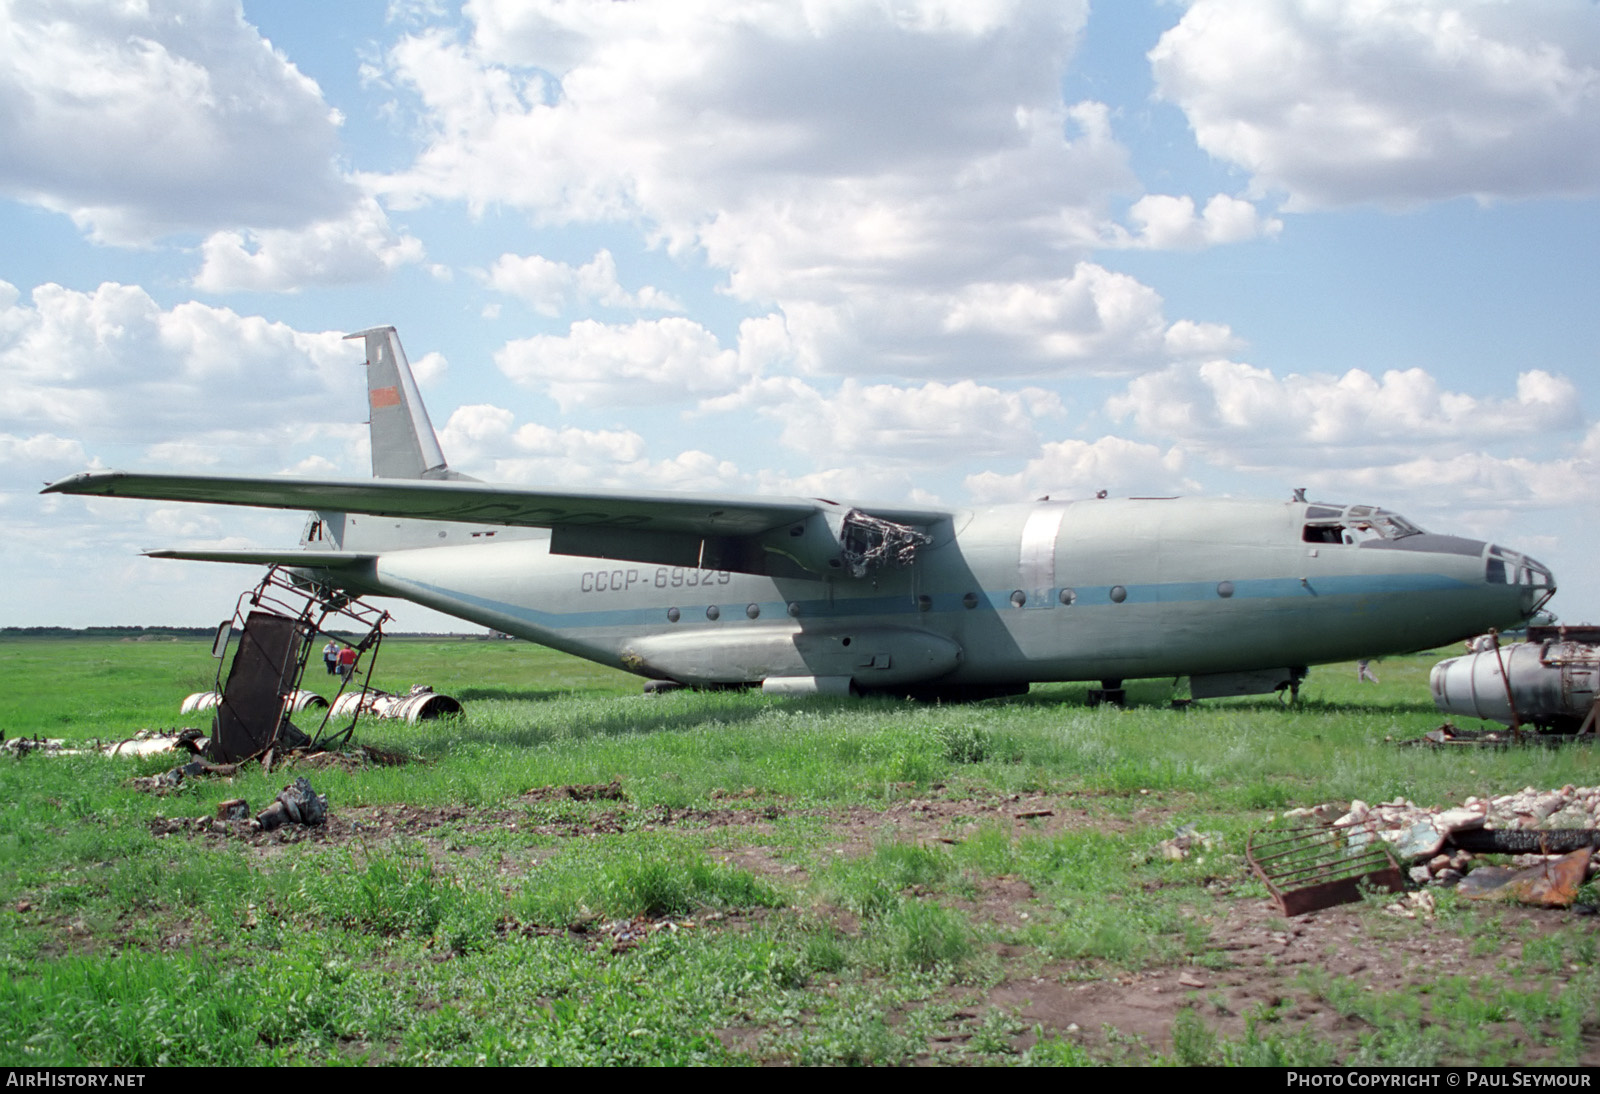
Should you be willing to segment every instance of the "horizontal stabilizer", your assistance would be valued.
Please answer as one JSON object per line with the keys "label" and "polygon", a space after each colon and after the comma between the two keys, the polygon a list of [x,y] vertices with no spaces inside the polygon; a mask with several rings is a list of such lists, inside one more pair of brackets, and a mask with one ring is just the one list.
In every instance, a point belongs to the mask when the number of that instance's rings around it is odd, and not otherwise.
{"label": "horizontal stabilizer", "polygon": [[378,556],[371,553],[335,551],[312,551],[293,549],[168,549],[142,552],[149,558],[270,565],[311,569],[346,569],[372,563]]}

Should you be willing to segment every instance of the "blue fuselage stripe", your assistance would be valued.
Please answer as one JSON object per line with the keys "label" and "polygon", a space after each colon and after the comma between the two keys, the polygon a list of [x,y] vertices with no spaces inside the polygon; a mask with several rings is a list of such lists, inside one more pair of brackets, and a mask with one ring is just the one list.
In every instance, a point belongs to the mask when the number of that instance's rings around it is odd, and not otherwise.
{"label": "blue fuselage stripe", "polygon": [[[1267,600],[1302,601],[1308,597],[1363,597],[1469,588],[1469,583],[1441,574],[1372,574],[1322,577],[1307,581],[1295,578],[1234,580],[1232,597],[1221,597],[1217,582],[1180,582],[1099,586],[1071,586],[1076,597],[1072,606],[1055,605],[1055,610],[1075,613],[1150,604],[1225,603],[1229,600]],[[667,605],[566,612],[547,611],[418,581],[407,580],[390,583],[557,632],[667,625]],[[910,595],[797,600],[797,622],[889,616],[924,616],[966,612],[962,593],[933,593],[929,610],[924,613]],[[718,624],[760,623],[789,618],[789,601],[756,601],[760,616],[752,621],[746,614],[747,601],[729,598],[705,602],[677,602],[681,625],[707,624],[707,604],[716,604],[721,612]],[[986,590],[979,594],[979,605],[1001,612],[1017,611],[1010,601],[1012,590]],[[1111,599],[1112,588],[1124,588],[1127,597],[1119,603]],[[1059,588],[1049,590],[1053,602]]]}

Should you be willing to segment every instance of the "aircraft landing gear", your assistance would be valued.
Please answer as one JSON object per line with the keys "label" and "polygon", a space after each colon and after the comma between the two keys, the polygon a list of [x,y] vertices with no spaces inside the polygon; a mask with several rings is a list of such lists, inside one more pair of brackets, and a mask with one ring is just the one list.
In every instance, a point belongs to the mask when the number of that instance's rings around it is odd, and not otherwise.
{"label": "aircraft landing gear", "polygon": [[1125,705],[1126,695],[1121,679],[1107,679],[1101,681],[1101,687],[1089,689],[1087,695],[1087,704],[1092,707],[1107,704],[1121,707]]}

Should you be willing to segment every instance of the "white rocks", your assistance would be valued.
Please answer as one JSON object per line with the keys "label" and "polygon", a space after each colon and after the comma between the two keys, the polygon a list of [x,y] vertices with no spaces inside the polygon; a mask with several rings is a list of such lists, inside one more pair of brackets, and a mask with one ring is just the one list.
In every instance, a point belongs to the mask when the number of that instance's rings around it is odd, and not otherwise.
{"label": "white rocks", "polygon": [[1442,852],[1451,834],[1478,829],[1543,829],[1600,828],[1600,787],[1566,786],[1551,791],[1530,787],[1491,799],[1469,796],[1460,806],[1441,809],[1421,807],[1402,797],[1372,805],[1356,799],[1346,809],[1334,802],[1292,811],[1293,818],[1303,821],[1308,817],[1337,827],[1355,829],[1348,840],[1352,845],[1378,837],[1392,844],[1397,856],[1408,861],[1425,860],[1412,869],[1414,879],[1424,874],[1436,885],[1456,884],[1471,865],[1471,857],[1466,851]]}

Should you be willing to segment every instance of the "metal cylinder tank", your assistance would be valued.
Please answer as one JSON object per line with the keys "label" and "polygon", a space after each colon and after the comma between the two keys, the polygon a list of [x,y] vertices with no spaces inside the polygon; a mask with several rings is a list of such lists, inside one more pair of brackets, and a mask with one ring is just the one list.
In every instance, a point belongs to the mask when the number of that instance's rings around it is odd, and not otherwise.
{"label": "metal cylinder tank", "polygon": [[401,719],[413,724],[422,721],[462,712],[461,703],[453,698],[420,686],[405,695],[395,695],[375,690],[346,692],[335,702],[332,712],[333,718],[352,717],[358,711],[378,718]]}
{"label": "metal cylinder tank", "polygon": [[[308,709],[322,709],[328,707],[328,701],[317,693],[302,689],[290,693],[289,713],[299,713]],[[217,691],[190,694],[183,702],[180,712],[185,714],[214,709],[220,701],[221,697]]]}
{"label": "metal cylinder tank", "polygon": [[1430,686],[1436,706],[1444,712],[1511,724],[1513,702],[1519,722],[1557,730],[1576,730],[1588,715],[1600,688],[1600,647],[1570,640],[1519,643],[1479,651],[1438,663],[1430,673]]}

